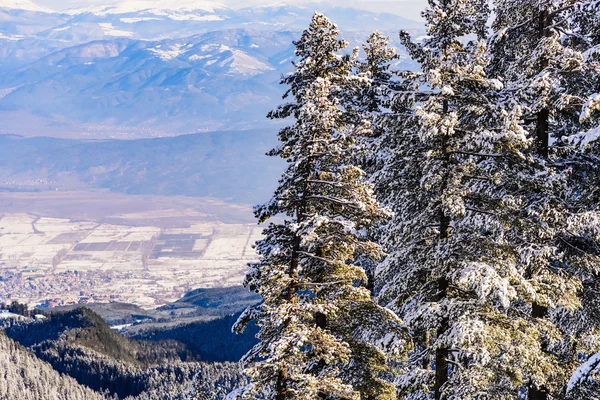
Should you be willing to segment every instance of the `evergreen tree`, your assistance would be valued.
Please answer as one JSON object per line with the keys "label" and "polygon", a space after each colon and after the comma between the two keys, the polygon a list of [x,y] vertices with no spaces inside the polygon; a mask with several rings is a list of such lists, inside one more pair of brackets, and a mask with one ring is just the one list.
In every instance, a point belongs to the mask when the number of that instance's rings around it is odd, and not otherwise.
{"label": "evergreen tree", "polygon": [[[378,31],[372,33],[363,45],[364,58],[358,60],[357,69],[358,73],[367,76],[370,81],[353,100],[352,106],[363,119],[370,121],[372,128],[372,134],[358,137],[359,144],[356,148],[362,150],[355,153],[356,163],[362,166],[367,176],[367,180],[373,183],[378,181],[374,178],[383,165],[383,157],[381,153],[385,147],[382,142],[391,136],[386,134],[389,129],[390,116],[389,111],[392,106],[392,94],[396,85],[400,83],[396,76],[397,72],[392,69],[392,63],[398,59],[397,49],[389,46],[389,38]],[[378,262],[367,259],[360,259],[359,262],[367,274],[368,280],[368,287],[375,297],[375,272]],[[380,225],[376,225],[368,231],[374,242],[378,242],[381,235]],[[380,198],[381,188],[375,187],[375,191]]]}
{"label": "evergreen tree", "polygon": [[599,350],[598,289],[598,274],[600,270],[597,234],[598,210],[590,184],[597,175],[597,165],[593,158],[582,154],[579,149],[568,145],[575,135],[588,131],[598,123],[591,114],[598,89],[598,60],[594,45],[597,27],[595,22],[599,4],[595,1],[496,0],[495,36],[492,41],[494,58],[492,72],[505,78],[507,94],[524,109],[524,127],[535,142],[530,154],[536,161],[536,170],[526,186],[527,207],[524,211],[522,223],[514,237],[519,243],[527,277],[535,287],[536,294],[531,304],[531,315],[537,324],[545,325],[545,336],[540,344],[547,356],[554,358],[553,365],[561,379],[549,378],[547,371],[531,372],[527,399],[547,399],[549,394],[557,396],[564,391],[565,380],[572,371],[582,354],[589,354]]}
{"label": "evergreen tree", "polygon": [[359,97],[360,108],[363,114],[371,117],[374,122],[383,121],[379,117],[390,105],[390,99],[391,89],[394,84],[394,73],[391,68],[392,64],[398,57],[396,49],[389,46],[389,38],[380,32],[376,31],[370,35],[363,47],[364,55],[364,59],[358,62],[358,73],[367,74],[370,80],[370,84],[364,88]]}
{"label": "evergreen tree", "polygon": [[269,153],[287,160],[289,165],[272,200],[255,211],[260,223],[279,216],[283,222],[272,222],[264,232],[265,238],[256,244],[261,261],[252,265],[244,283],[263,297],[263,303],[243,314],[234,329],[241,330],[249,320],[255,320],[260,327],[259,343],[245,358],[252,381],[241,396],[265,397],[279,399],[395,399],[395,387],[384,380],[388,356],[401,354],[403,343],[400,322],[393,313],[375,304],[366,285],[366,273],[353,262],[360,256],[378,260],[382,255],[381,247],[367,239],[366,229],[389,215],[375,200],[372,186],[364,182],[365,173],[353,163],[357,136],[372,133],[369,121],[361,121],[348,100],[369,82],[367,77],[351,75],[358,51],[343,56],[339,54],[348,44],[338,39],[338,28],[321,14],[315,14],[309,27],[296,44],[295,72],[283,78],[282,83],[290,86],[285,96],[293,99],[269,114],[271,118],[294,117],[295,123],[279,132],[280,146]]}
{"label": "evergreen tree", "polygon": [[[383,189],[384,203],[394,208],[397,217],[386,227],[384,240],[389,256],[379,268],[380,299],[397,312],[407,325],[415,340],[415,350],[411,355],[406,373],[397,380],[402,394],[411,399],[456,399],[479,398],[514,399],[525,380],[534,358],[537,370],[547,371],[549,362],[539,345],[543,334],[524,317],[520,305],[534,296],[535,287],[525,276],[518,247],[511,239],[511,232],[520,219],[519,211],[523,206],[522,192],[537,164],[525,154],[531,143],[521,125],[521,109],[507,103],[501,82],[485,75],[489,62],[484,37],[489,12],[487,1],[429,1],[430,7],[425,13],[429,35],[421,44],[413,43],[405,32],[401,39],[415,61],[421,64],[421,75],[407,74],[393,103],[392,121],[406,120],[383,136],[393,136],[384,142],[388,147],[382,151],[386,165],[377,176],[377,187]],[[416,109],[411,119],[404,116],[409,107]]]}

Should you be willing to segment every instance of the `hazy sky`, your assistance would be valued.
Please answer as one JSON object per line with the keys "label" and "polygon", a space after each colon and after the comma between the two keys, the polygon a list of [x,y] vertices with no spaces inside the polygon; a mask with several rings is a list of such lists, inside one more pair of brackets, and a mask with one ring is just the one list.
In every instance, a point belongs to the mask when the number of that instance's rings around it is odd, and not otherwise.
{"label": "hazy sky", "polygon": [[[404,16],[413,19],[419,19],[420,12],[426,4],[426,0],[320,0],[329,4],[335,4],[381,12],[388,12]],[[33,0],[38,4],[57,10],[62,10],[77,7],[83,7],[93,5],[115,4],[120,0]],[[222,3],[229,7],[236,8],[247,7],[253,5],[266,5],[276,3],[284,3],[300,5],[306,3],[314,3],[320,1],[294,0],[212,0],[217,3]]]}

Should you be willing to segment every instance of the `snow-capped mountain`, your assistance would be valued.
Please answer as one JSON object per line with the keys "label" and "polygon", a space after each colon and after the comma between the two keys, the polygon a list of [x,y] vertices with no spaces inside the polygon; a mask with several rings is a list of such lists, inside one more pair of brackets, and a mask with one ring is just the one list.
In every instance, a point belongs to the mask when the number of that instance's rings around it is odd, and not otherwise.
{"label": "snow-capped mountain", "polygon": [[117,2],[113,4],[105,6],[99,6],[81,9],[75,9],[68,12],[71,14],[76,14],[86,12],[90,12],[98,14],[122,14],[140,12],[162,13],[166,11],[189,12],[199,11],[214,12],[225,8],[221,3],[199,0],[126,0]]}
{"label": "snow-capped mountain", "polygon": [[30,0],[0,0],[0,9],[4,8],[5,9],[23,10],[41,12],[52,13],[53,11],[48,8],[40,6],[32,1]]}
{"label": "snow-capped mountain", "polygon": [[[59,12],[44,11],[30,0],[0,0],[0,117],[3,121],[1,131],[9,133],[106,137],[169,135],[201,131],[248,128],[268,124],[265,114],[279,102],[284,89],[278,85],[280,76],[289,71],[294,56],[292,42],[308,24],[316,6],[294,7],[283,5],[234,10],[209,1],[183,0],[124,0],[105,6]],[[403,28],[422,34],[421,24],[390,14],[379,14],[360,10],[325,7],[318,8],[337,22],[352,46],[359,46],[373,30],[387,31],[394,41],[398,29]]]}

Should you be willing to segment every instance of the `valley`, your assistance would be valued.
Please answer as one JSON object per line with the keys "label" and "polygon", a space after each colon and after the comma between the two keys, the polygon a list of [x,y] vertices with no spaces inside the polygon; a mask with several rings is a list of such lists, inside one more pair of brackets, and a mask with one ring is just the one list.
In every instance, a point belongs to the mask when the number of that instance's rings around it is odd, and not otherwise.
{"label": "valley", "polygon": [[[260,238],[262,229],[253,222],[250,207],[221,202],[213,199],[149,196],[127,196],[98,191],[97,192],[43,193],[1,193],[0,198],[4,212],[0,221],[0,303],[17,300],[32,305],[54,306],[95,302],[125,302],[148,308],[153,308],[173,301],[192,289],[199,287],[223,287],[242,284],[247,262],[257,259],[251,244]],[[105,207],[95,208],[96,203],[103,203]]]}

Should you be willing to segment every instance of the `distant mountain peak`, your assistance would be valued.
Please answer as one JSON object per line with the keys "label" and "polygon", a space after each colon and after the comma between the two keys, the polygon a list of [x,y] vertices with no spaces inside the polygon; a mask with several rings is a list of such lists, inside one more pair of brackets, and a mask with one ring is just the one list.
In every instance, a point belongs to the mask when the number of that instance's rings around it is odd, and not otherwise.
{"label": "distant mountain peak", "polygon": [[15,9],[31,11],[51,13],[55,11],[48,8],[40,6],[30,0],[0,0],[0,9],[4,8],[5,9]]}
{"label": "distant mountain peak", "polygon": [[[217,2],[202,0],[123,0],[110,5],[96,6],[79,9],[70,10],[68,14],[78,14],[87,12],[104,15],[111,14],[124,14],[142,12],[156,13],[167,12],[188,12],[201,11],[207,13],[213,13],[218,10],[226,9],[225,6]],[[21,1],[19,0],[7,0],[10,1]]]}

